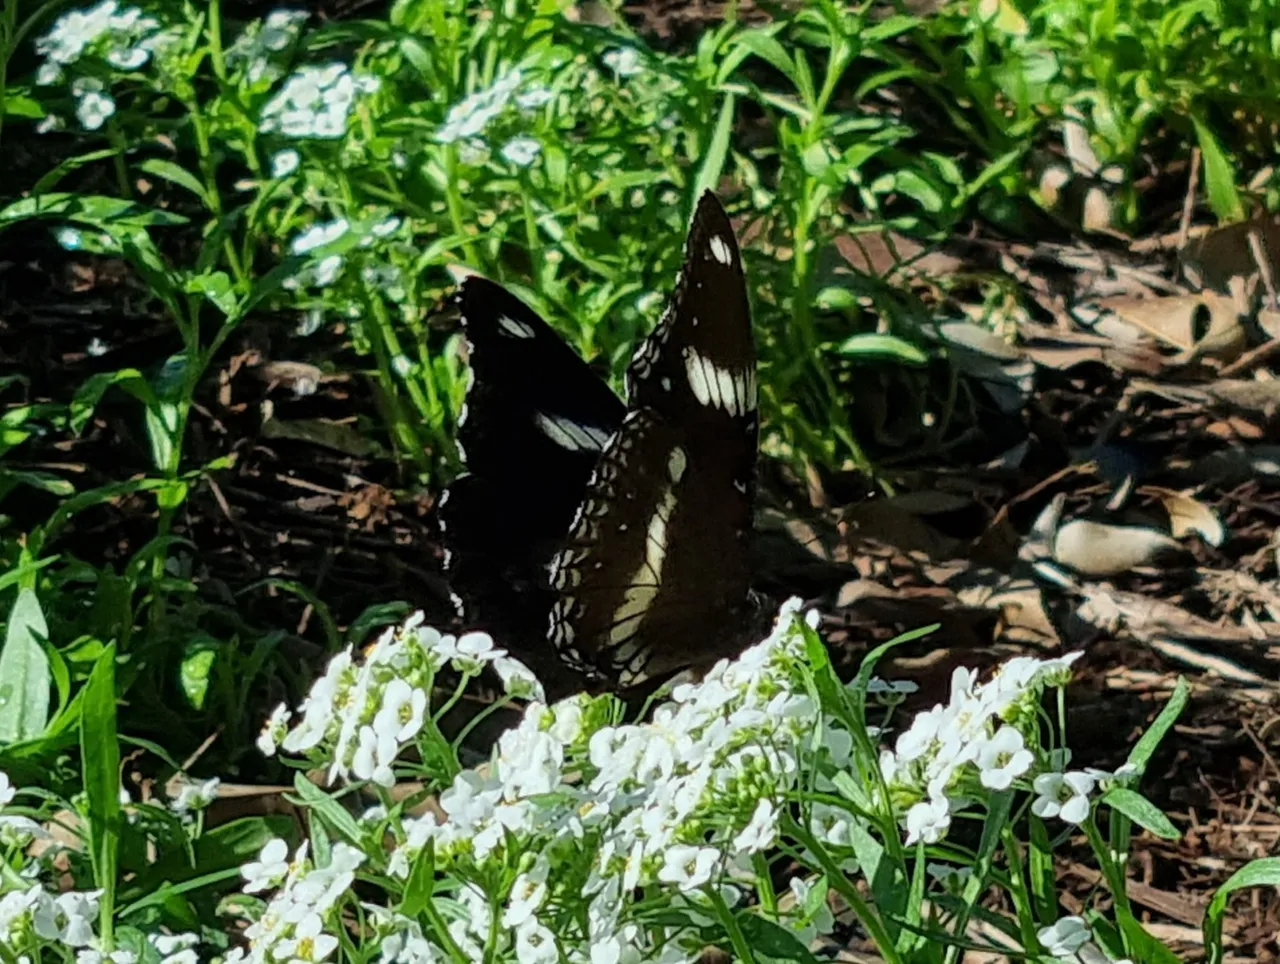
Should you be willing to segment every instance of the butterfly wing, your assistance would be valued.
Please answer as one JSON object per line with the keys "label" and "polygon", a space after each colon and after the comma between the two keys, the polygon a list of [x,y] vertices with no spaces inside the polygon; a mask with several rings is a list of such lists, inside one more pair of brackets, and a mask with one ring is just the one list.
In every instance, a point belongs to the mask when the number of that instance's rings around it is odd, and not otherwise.
{"label": "butterfly wing", "polygon": [[447,546],[446,574],[455,592],[466,600],[466,622],[494,633],[504,645],[542,639],[552,596],[546,586],[546,565],[564,537],[601,452],[622,421],[626,407],[612,391],[539,315],[497,283],[473,275],[463,281],[456,296],[469,349],[470,382],[457,434],[469,471],[452,483],[442,498],[439,518]]}
{"label": "butterfly wing", "polygon": [[727,215],[710,191],[701,198],[690,228],[682,274],[667,314],[636,353],[628,372],[629,412],[592,473],[564,548],[551,561],[551,588],[558,593],[550,614],[549,638],[569,665],[606,683],[629,689],[651,678],[736,651],[743,643],[753,612],[749,591],[751,539],[758,429],[756,358],[741,256]]}

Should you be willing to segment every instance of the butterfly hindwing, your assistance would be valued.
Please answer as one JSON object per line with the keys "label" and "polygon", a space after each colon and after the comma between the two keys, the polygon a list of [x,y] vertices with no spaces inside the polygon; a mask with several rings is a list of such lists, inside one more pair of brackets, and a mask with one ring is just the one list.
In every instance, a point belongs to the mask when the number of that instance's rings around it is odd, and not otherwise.
{"label": "butterfly hindwing", "polygon": [[469,348],[470,383],[457,434],[469,470],[449,487],[441,504],[440,521],[450,551],[446,567],[451,587],[467,601],[468,621],[506,638],[520,635],[541,638],[551,597],[546,587],[546,564],[563,539],[605,444],[621,423],[626,408],[614,393],[539,315],[495,282],[473,275],[462,282],[456,298]]}
{"label": "butterfly hindwing", "polygon": [[757,445],[756,364],[745,281],[739,251],[727,216],[709,192],[700,201],[691,226],[682,275],[665,317],[636,353],[628,372],[629,410],[593,472],[563,549],[552,560],[550,578],[555,597],[549,620],[549,637],[567,663],[596,678],[626,689],[680,667],[714,659],[739,647],[749,612],[750,548]]}

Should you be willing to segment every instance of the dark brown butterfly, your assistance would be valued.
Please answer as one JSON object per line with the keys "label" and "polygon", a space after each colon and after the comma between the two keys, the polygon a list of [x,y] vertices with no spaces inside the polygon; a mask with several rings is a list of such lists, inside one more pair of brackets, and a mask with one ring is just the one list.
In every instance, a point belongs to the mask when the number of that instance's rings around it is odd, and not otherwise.
{"label": "dark brown butterfly", "polygon": [[[470,470],[449,488],[440,514],[450,552],[446,568],[452,587],[466,599],[466,619],[524,655],[517,638],[543,634],[561,660],[593,689],[627,690],[736,651],[749,640],[759,612],[749,587],[758,428],[756,357],[741,257],[728,217],[713,194],[706,192],[695,210],[676,292],[662,320],[634,354],[627,373],[628,402],[625,406],[545,322],[502,287],[481,278],[467,278],[456,295],[470,348],[472,379],[458,436]],[[534,668],[546,675],[547,665],[534,647]]]}

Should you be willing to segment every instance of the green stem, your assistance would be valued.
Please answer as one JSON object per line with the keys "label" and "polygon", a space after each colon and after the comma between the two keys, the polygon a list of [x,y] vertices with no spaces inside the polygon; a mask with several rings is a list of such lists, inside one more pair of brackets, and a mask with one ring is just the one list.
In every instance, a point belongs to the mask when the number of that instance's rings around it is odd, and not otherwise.
{"label": "green stem", "polygon": [[904,964],[891,936],[873,908],[848,880],[845,874],[833,860],[818,840],[805,828],[797,822],[789,820],[789,831],[791,836],[816,857],[831,885],[846,901],[875,944],[885,964]]}
{"label": "green stem", "polygon": [[724,926],[734,950],[737,960],[749,964],[754,964],[755,958],[750,945],[735,916],[722,897],[717,886],[713,884],[703,888],[703,893],[708,897]]}
{"label": "green stem", "polygon": [[1037,947],[1035,914],[1028,893],[1025,881],[1020,841],[1007,825],[1002,832],[1002,836],[1008,867],[1008,878],[1007,887],[1017,916],[1021,941],[1024,948]]}

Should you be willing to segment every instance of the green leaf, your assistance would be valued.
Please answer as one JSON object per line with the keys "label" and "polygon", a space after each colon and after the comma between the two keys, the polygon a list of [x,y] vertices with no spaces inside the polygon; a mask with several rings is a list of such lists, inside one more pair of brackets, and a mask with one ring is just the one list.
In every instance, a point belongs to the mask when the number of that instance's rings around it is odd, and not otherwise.
{"label": "green leaf", "polygon": [[1180,833],[1163,812],[1138,792],[1122,787],[1113,787],[1102,796],[1100,802],[1123,814],[1135,823],[1163,839],[1172,840],[1180,839]]}
{"label": "green leaf", "polygon": [[[269,841],[278,836],[294,845],[297,837],[297,825],[289,816],[278,814],[264,817],[249,817],[233,820],[208,831],[192,843],[191,855],[181,850],[169,853],[127,883],[122,893],[135,902],[121,909],[120,916],[125,918],[144,908],[162,903],[171,895],[178,894],[240,876],[238,867],[256,856]],[[165,882],[180,881],[177,885]]]}
{"label": "green leaf", "polygon": [[1191,118],[1196,130],[1197,137],[1203,158],[1206,189],[1212,209],[1222,222],[1242,221],[1244,217],[1243,207],[1236,187],[1235,176],[1229,161],[1213,133],[1200,117],[1193,114]]}
{"label": "green leaf", "polygon": [[1189,686],[1185,678],[1180,676],[1177,681],[1174,691],[1168,702],[1130,752],[1127,763],[1136,768],[1140,774],[1144,772],[1151,757],[1165,736],[1173,726],[1185,707],[1189,697]]}
{"label": "green leaf", "polygon": [[800,86],[797,77],[795,62],[782,44],[774,37],[772,28],[747,29],[737,36],[736,42],[780,71],[796,88]]}
{"label": "green leaf", "polygon": [[209,686],[210,678],[217,654],[217,648],[205,640],[188,644],[179,668],[179,681],[184,694],[191,705],[197,709],[203,709]]}
{"label": "green leaf", "polygon": [[182,187],[194,194],[201,203],[209,207],[208,198],[204,186],[193,174],[174,162],[158,158],[148,158],[137,165],[141,170]]}
{"label": "green leaf", "polygon": [[42,644],[48,639],[48,629],[36,592],[27,586],[20,590],[9,615],[3,649],[0,653],[0,745],[38,739],[45,731],[49,715],[51,677],[49,663]]}
{"label": "green leaf", "polygon": [[735,99],[732,94],[727,94],[723,100],[717,124],[710,143],[707,148],[694,185],[693,199],[695,204],[706,190],[714,191],[723,173],[729,147],[734,117]]}
{"label": "green leaf", "polygon": [[1207,964],[1220,964],[1223,958],[1222,941],[1222,922],[1229,896],[1238,890],[1259,887],[1271,888],[1280,886],[1280,857],[1269,857],[1252,861],[1233,874],[1215,893],[1208,907],[1203,925],[1204,943],[1207,954]]}
{"label": "green leaf", "polygon": [[49,473],[32,471],[19,471],[4,469],[0,469],[0,492],[19,484],[26,485],[60,497],[67,497],[73,495],[75,491],[74,486],[66,480]]}
{"label": "green leaf", "polygon": [[47,112],[39,102],[30,97],[16,92],[17,88],[9,88],[3,92],[3,115],[10,116],[37,119],[47,116]]}
{"label": "green leaf", "polygon": [[[361,844],[361,831],[354,817],[332,796],[306,778],[305,773],[297,772],[294,778],[294,789],[303,804],[317,817],[322,818],[324,822],[335,829],[351,843],[358,846]],[[317,841],[317,861],[319,847]],[[316,832],[313,828],[313,839]]]}
{"label": "green leaf", "polygon": [[404,895],[399,911],[407,917],[415,918],[430,902],[434,892],[435,876],[434,841],[428,840],[421,850],[411,869],[405,888]]}
{"label": "green leaf", "polygon": [[893,38],[918,26],[922,25],[923,21],[919,18],[907,15],[893,15],[859,32],[858,41],[864,43],[876,43]]}
{"label": "green leaf", "polygon": [[1130,914],[1118,915],[1118,919],[1126,940],[1128,952],[1134,960],[1147,964],[1181,964],[1182,959],[1148,931]]}
{"label": "green leaf", "polygon": [[753,959],[761,964],[782,964],[789,961],[798,964],[818,964],[818,960],[793,931],[765,918],[747,907],[735,914],[738,926],[751,949]]}
{"label": "green leaf", "polygon": [[101,933],[104,941],[110,947],[111,926],[114,916],[121,814],[120,793],[120,752],[117,731],[117,700],[115,676],[116,647],[113,643],[105,648],[95,664],[85,688],[81,703],[80,740],[89,834],[89,848],[96,886],[103,890],[100,906]]}
{"label": "green leaf", "polygon": [[230,319],[239,318],[238,299],[228,275],[222,271],[213,271],[187,279],[184,288],[187,292],[203,294],[217,309]]}
{"label": "green leaf", "polygon": [[838,353],[846,356],[867,357],[883,357],[910,364],[927,364],[928,356],[918,348],[905,340],[892,335],[875,333],[865,333],[852,336],[835,348]]}
{"label": "green leaf", "polygon": [[[146,422],[154,465],[161,471],[168,471],[179,456],[178,448],[179,434],[182,428],[182,410],[186,385],[187,359],[184,354],[175,354],[167,359],[152,381],[156,404],[146,407]],[[179,503],[184,495],[184,491],[178,498]]]}
{"label": "green leaf", "polygon": [[156,209],[147,208],[130,201],[114,197],[65,193],[53,193],[31,196],[14,202],[0,210],[0,229],[17,222],[34,218],[57,218],[76,221],[105,229],[112,226],[178,225],[187,223],[189,219],[180,215]]}
{"label": "green leaf", "polygon": [[90,163],[112,157],[121,152],[119,148],[107,148],[90,152],[65,159],[38,180],[31,190],[31,195],[36,196],[44,195],[51,191],[66,175]]}
{"label": "green leaf", "polygon": [[155,395],[147,381],[137,369],[128,368],[113,372],[106,372],[95,374],[84,381],[77,390],[71,402],[69,427],[74,434],[78,434],[88,422],[97,406],[108,389],[116,385],[127,391],[149,408],[156,406]]}

